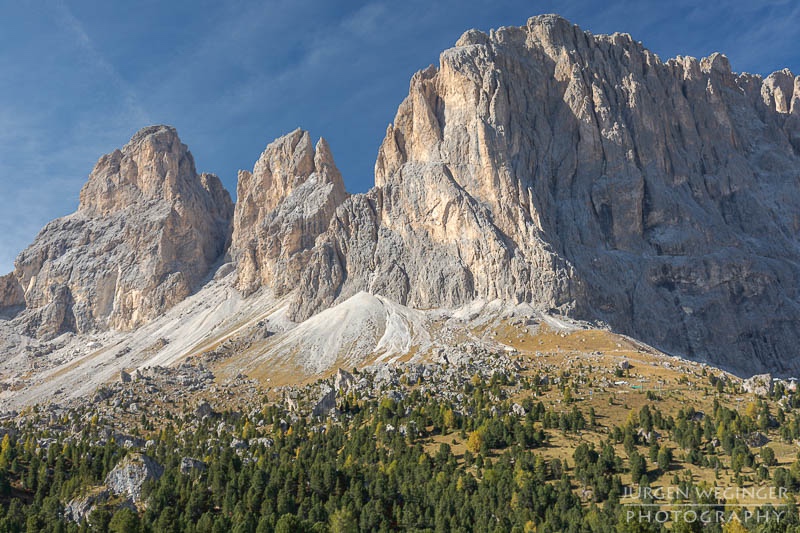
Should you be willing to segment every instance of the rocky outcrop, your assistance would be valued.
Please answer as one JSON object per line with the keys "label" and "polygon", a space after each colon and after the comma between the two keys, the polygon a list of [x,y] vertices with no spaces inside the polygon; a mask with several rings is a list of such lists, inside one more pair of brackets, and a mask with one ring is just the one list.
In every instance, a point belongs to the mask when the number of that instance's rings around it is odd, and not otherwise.
{"label": "rocky outcrop", "polygon": [[800,78],[785,70],[766,77],[733,73],[726,58],[718,53],[701,60],[681,57],[664,62],[626,34],[593,36],[555,15],[533,17],[526,26],[503,28],[486,34],[472,29],[440,57],[440,64],[416,74],[380,149],[375,169],[376,189],[345,200],[310,254],[291,311],[300,320],[363,289],[418,308],[460,305],[479,298],[530,302],[542,308],[602,322],[669,352],[680,353],[746,373],[767,368],[783,372],[800,367],[794,339],[800,335],[800,194],[798,176],[800,165]]}
{"label": "rocky outcrop", "polygon": [[773,387],[773,380],[771,374],[763,374],[759,375],[755,375],[743,381],[742,385],[745,392],[757,395],[757,396],[766,397],[772,393]]}
{"label": "rocky outcrop", "polygon": [[67,503],[64,509],[64,517],[68,520],[80,524],[100,505],[105,504],[108,500],[110,495],[108,490],[104,487],[98,487],[91,490],[85,495],[77,497]]}
{"label": "rocky outcrop", "polygon": [[24,306],[25,302],[23,290],[13,273],[0,277],[0,313],[4,310]]}
{"label": "rocky outcrop", "polygon": [[354,384],[355,380],[354,376],[350,373],[340,368],[339,368],[336,373],[334,377],[334,382],[333,387],[338,393],[342,394],[346,394],[351,388]]}
{"label": "rocky outcrop", "polygon": [[23,290],[27,310],[21,320],[27,333],[43,338],[50,338],[65,331],[87,332],[111,328],[126,330],[134,328],[161,313],[190,294],[208,274],[210,268],[224,252],[229,236],[233,206],[229,196],[216,176],[196,173],[192,155],[170,126],[153,126],[139,131],[124,148],[101,157],[81,192],[78,212],[47,224],[32,245],[17,257],[14,275]]}
{"label": "rocky outcrop", "polygon": [[336,389],[328,387],[324,392],[320,398],[312,408],[312,416],[317,417],[324,417],[336,410],[336,397],[337,393]]}
{"label": "rocky outcrop", "polygon": [[194,472],[202,472],[206,471],[207,467],[206,463],[197,459],[189,457],[182,457],[180,464],[180,473],[187,475],[191,474]]}
{"label": "rocky outcrop", "polygon": [[143,454],[136,453],[126,457],[106,476],[105,484],[113,494],[128,496],[135,504],[141,500],[142,492],[142,487],[146,481],[159,479],[163,474],[164,468],[149,457]]}
{"label": "rocky outcrop", "polygon": [[298,129],[270,144],[256,163],[253,172],[241,171],[239,175],[231,254],[237,262],[239,288],[245,294],[250,294],[262,285],[271,286],[280,296],[296,286],[318,235],[326,230],[335,210],[346,197],[343,182],[326,141],[321,139],[313,146],[308,132]]}

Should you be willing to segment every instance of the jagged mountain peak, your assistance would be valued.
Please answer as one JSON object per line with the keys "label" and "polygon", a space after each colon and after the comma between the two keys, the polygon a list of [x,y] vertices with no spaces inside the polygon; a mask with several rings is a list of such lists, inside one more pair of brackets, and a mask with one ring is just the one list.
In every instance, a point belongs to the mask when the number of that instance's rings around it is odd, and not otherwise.
{"label": "jagged mountain peak", "polygon": [[201,179],[197,174],[193,157],[186,145],[182,143],[174,127],[162,125],[145,127],[138,131],[125,146],[100,158],[81,191],[79,210],[90,216],[104,216],[127,208],[136,203],[156,201],[175,202],[181,198],[186,198],[201,194],[211,193],[217,196],[216,201],[225,204],[224,189],[216,176],[206,175]]}
{"label": "jagged mountain peak", "polygon": [[[86,333],[109,328],[132,329],[157,316],[195,290],[210,268],[224,252],[229,236],[233,205],[229,195],[216,176],[209,174],[197,175],[191,154],[179,138],[174,128],[167,126],[151,126],[138,131],[124,147],[100,158],[81,191],[78,212],[47,224],[33,243],[16,259],[14,277],[24,293],[25,310],[15,319],[28,334],[49,339],[67,331]],[[20,294],[9,280],[6,293],[15,297]]]}
{"label": "jagged mountain peak", "polygon": [[314,174],[327,183],[333,183],[336,188],[344,190],[344,185],[340,172],[336,166],[328,143],[321,137],[314,146],[308,131],[297,129],[278,138],[269,144],[256,162],[252,171],[240,171],[240,178],[237,187],[237,196],[239,203],[254,203],[258,209],[267,212],[272,210],[291,194],[292,190],[306,181]]}
{"label": "jagged mountain peak", "polygon": [[166,151],[168,147],[175,143],[180,143],[180,139],[177,130],[173,126],[161,124],[146,126],[137,131],[121,150],[126,153],[134,152],[142,149],[141,145],[146,143],[156,146],[160,145],[164,147],[161,151]]}
{"label": "jagged mountain peak", "polygon": [[300,285],[296,315],[303,318],[362,289],[383,294],[413,307],[455,306],[477,298],[523,301],[605,323],[668,351],[720,363],[744,371],[788,368],[785,353],[792,353],[800,316],[797,261],[800,199],[797,179],[800,153],[799,80],[782,71],[766,78],[733,72],[727,57],[717,53],[703,59],[679,58],[664,62],[627,34],[591,35],[558,16],[533,17],[526,26],[501,28],[487,33],[470,30],[440,56],[440,63],[416,73],[381,146],[375,168],[377,190],[350,199],[317,246],[316,258]]}
{"label": "jagged mountain peak", "polygon": [[307,251],[313,247],[316,237],[327,228],[335,210],[347,196],[341,174],[336,166],[328,143],[321,137],[314,146],[308,132],[298,128],[270,143],[255,164],[253,171],[240,171],[239,175],[231,254],[238,263],[239,279],[238,286],[247,295],[262,285],[270,286],[279,294],[292,290],[307,259]]}

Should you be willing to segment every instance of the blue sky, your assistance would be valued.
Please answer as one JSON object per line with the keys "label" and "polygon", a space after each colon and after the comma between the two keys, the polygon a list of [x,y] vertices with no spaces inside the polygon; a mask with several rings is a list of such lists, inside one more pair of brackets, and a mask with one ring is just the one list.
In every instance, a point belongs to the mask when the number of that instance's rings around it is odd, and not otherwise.
{"label": "blue sky", "polygon": [[425,2],[299,0],[283,1],[167,1],[0,0],[0,273],[11,271],[14,259],[47,221],[76,210],[79,190],[99,156],[123,145],[138,128],[155,123],[173,124],[194,155],[199,170],[217,173],[233,194],[238,168],[250,169],[265,146],[276,137],[299,126],[328,140],[351,193],[369,189],[377,149],[414,72],[438,61],[439,52],[452,45],[465,29],[524,24],[530,15],[556,12],[594,33],[627,32],[665,59],[677,55],[705,56],[714,51],[726,52],[735,70],[765,74],[784,67],[800,73],[800,4],[797,0],[701,1],[536,1],[474,0]]}

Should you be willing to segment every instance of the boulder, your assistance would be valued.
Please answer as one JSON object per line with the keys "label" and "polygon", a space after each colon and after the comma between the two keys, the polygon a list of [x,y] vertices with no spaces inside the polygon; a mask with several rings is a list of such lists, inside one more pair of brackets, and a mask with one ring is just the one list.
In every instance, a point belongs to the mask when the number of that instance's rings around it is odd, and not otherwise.
{"label": "boulder", "polygon": [[149,480],[156,480],[163,476],[164,468],[148,456],[143,454],[136,453],[127,456],[106,476],[105,484],[112,494],[128,496],[135,504],[141,500],[143,484]]}

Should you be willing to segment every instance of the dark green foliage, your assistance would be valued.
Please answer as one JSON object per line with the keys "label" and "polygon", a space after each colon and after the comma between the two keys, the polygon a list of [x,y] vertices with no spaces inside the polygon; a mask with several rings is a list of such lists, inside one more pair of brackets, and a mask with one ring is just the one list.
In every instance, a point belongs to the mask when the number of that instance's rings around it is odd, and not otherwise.
{"label": "dark green foliage", "polygon": [[[250,415],[227,413],[201,421],[175,415],[160,426],[143,416],[134,430],[156,442],[145,452],[165,468],[163,477],[144,486],[147,509],[138,513],[124,506],[119,497],[101,505],[80,525],[64,520],[64,508],[74,497],[102,484],[107,474],[128,451],[102,436],[102,424],[88,423],[81,434],[68,439],[26,427],[0,443],[0,532],[213,532],[490,531],[651,531],[659,527],[621,521],[622,476],[627,471],[636,485],[646,487],[670,470],[675,485],[690,483],[681,477],[690,464],[723,469],[792,490],[800,489],[800,461],[786,468],[767,469],[776,463],[773,449],[763,446],[756,457],[744,437],[776,426],[789,437],[797,433],[800,422],[791,408],[771,414],[766,402],[758,402],[743,415],[716,402],[711,413],[698,413],[689,406],[668,417],[653,403],[633,412],[624,426],[606,428],[594,409],[581,410],[580,398],[567,405],[546,405],[532,395],[520,400],[523,413],[503,391],[514,379],[499,374],[486,383],[476,380],[464,388],[465,404],[457,405],[414,388],[404,397],[373,399],[351,394],[338,399],[339,419],[320,421],[293,418],[281,405],[261,406]],[[595,443],[580,442],[569,460],[547,459],[540,453],[557,431],[578,443],[588,429]],[[181,473],[181,458],[198,457],[207,463],[207,469]],[[268,438],[234,449],[233,439]],[[47,447],[38,446],[39,439],[56,437]],[[626,461],[618,456],[614,446],[625,449]],[[675,530],[688,530],[689,525],[677,523]],[[470,449],[459,455],[465,441]]]}
{"label": "dark green foliage", "polygon": [[[265,408],[262,422],[271,424],[265,432],[255,433],[255,422],[233,414],[222,416],[230,430],[217,433],[218,419],[193,422],[191,429],[176,417],[161,429],[146,453],[166,468],[163,477],[144,486],[147,509],[140,514],[119,505],[119,498],[100,505],[81,526],[63,519],[63,508],[72,498],[102,484],[107,474],[127,452],[110,440],[98,447],[88,443],[99,442],[99,430],[92,424],[78,440],[53,442],[47,452],[34,446],[36,435],[7,440],[0,456],[7,468],[0,468],[0,492],[23,491],[25,499],[5,497],[0,504],[0,531],[205,532],[310,531],[468,531],[521,530],[527,523],[547,524],[550,531],[568,530],[573,520],[582,521],[583,511],[560,460],[546,461],[532,452],[546,442],[543,420],[566,431],[577,431],[587,425],[577,406],[560,415],[528,401],[525,417],[513,416],[507,403],[495,411],[483,387],[474,388],[473,416],[463,417],[449,404],[412,394],[403,400],[346,400],[341,423],[328,423],[324,432],[300,419],[284,429],[278,422],[289,415],[273,407]],[[446,442],[427,452],[420,440],[461,430],[482,433],[482,449],[467,457],[456,457]],[[272,445],[256,444],[238,453],[229,445],[235,437],[269,436]],[[208,464],[207,470],[182,474],[179,468],[182,457],[202,457]],[[612,480],[604,478],[599,491],[606,499]],[[491,387],[509,382],[508,378],[497,378]],[[138,431],[145,431],[152,423],[144,419]],[[610,472],[617,469],[612,449]]]}

